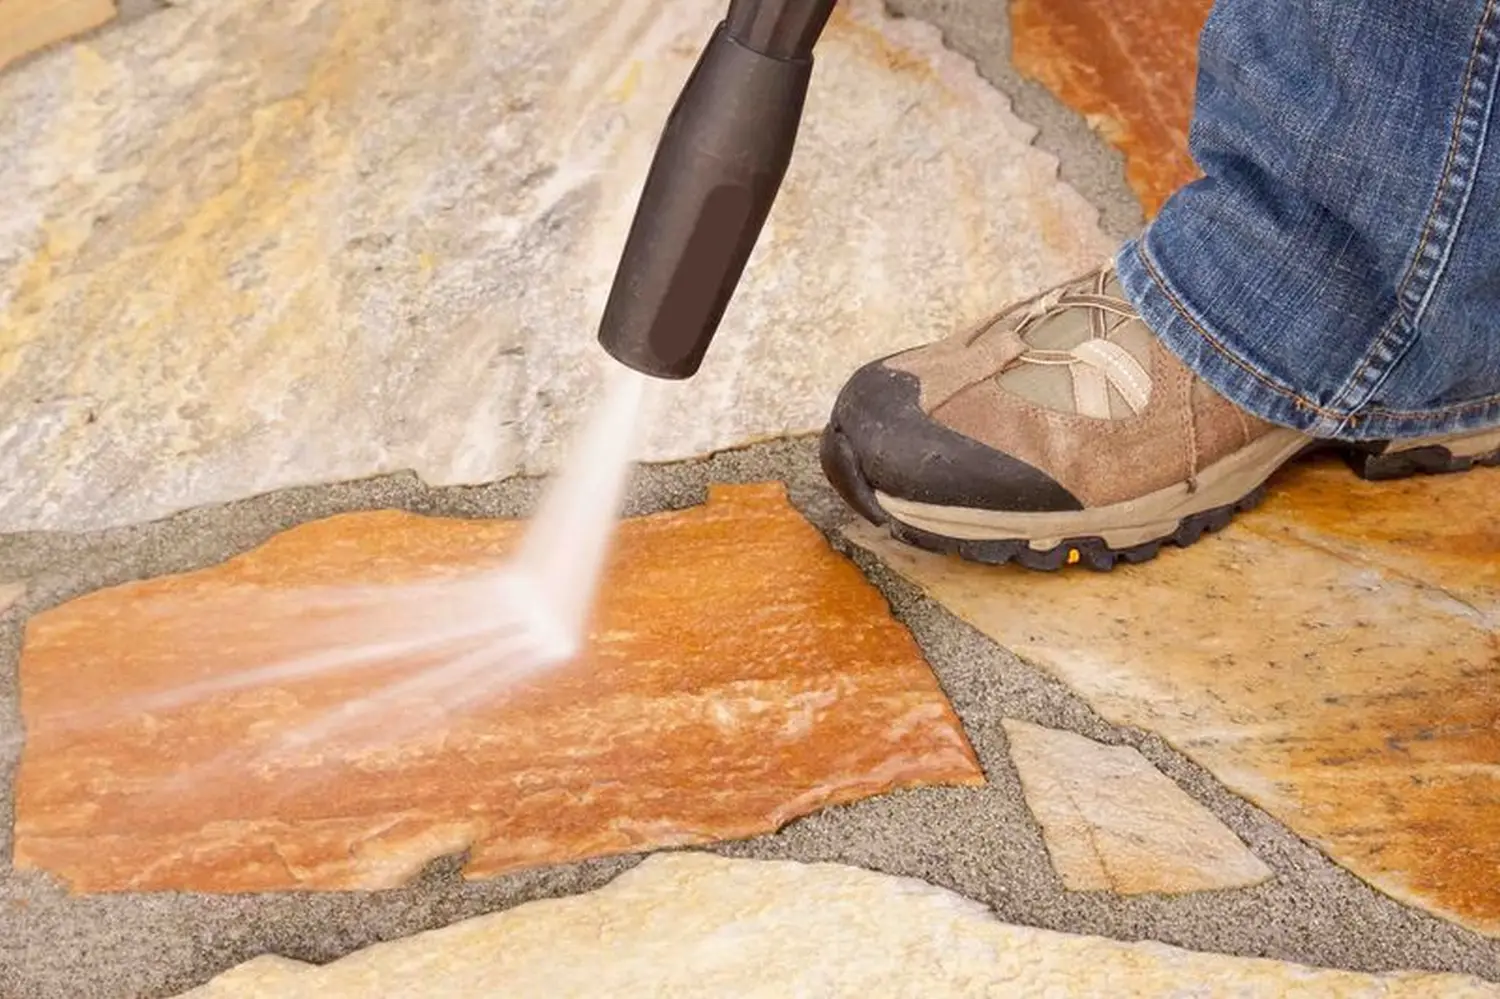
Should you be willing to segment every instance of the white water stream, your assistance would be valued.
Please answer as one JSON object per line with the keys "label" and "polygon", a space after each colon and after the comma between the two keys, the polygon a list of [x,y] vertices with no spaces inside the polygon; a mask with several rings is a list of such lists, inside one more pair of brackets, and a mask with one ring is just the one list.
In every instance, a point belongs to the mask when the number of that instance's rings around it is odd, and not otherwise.
{"label": "white water stream", "polygon": [[[603,390],[566,454],[564,465],[549,482],[517,548],[503,564],[454,577],[385,586],[364,585],[282,594],[303,648],[317,649],[278,661],[118,701],[49,723],[75,729],[172,710],[235,692],[289,686],[314,678],[401,666],[403,677],[371,693],[356,695],[292,731],[271,736],[247,755],[243,746],[178,775],[182,782],[202,778],[208,770],[227,770],[280,758],[287,763],[319,758],[336,737],[342,751],[360,747],[377,750],[439,723],[450,713],[478,707],[515,684],[573,660],[585,647],[589,622],[624,501],[631,470],[650,418],[652,379],[609,361]],[[351,744],[346,734],[356,727],[362,736]]]}
{"label": "white water stream", "polygon": [[[479,704],[508,685],[573,660],[585,647],[589,619],[612,545],[635,456],[649,419],[649,377],[610,363],[602,397],[574,441],[560,472],[549,482],[514,557],[506,565],[462,582],[446,596],[450,611],[415,627],[411,638],[427,647],[452,631],[442,623],[457,617],[458,630],[468,632],[467,651],[438,659],[421,672],[370,697],[346,703],[341,709],[286,736],[280,748],[291,753],[321,742],[366,719],[376,724],[380,738],[389,740],[411,732],[399,719],[404,705],[411,701],[433,704],[443,713],[468,703]],[[421,627],[438,628],[423,639]]]}

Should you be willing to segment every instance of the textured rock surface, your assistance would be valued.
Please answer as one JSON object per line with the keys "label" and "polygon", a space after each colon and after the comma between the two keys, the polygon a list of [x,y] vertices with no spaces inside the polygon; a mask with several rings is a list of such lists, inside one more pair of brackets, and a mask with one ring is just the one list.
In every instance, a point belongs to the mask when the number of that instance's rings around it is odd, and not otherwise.
{"label": "textured rock surface", "polygon": [[1125,894],[1174,893],[1247,887],[1264,881],[1273,873],[1240,839],[1133,748],[1105,746],[1079,735],[1009,719],[1003,723],[1027,803],[1042,827],[1052,863],[1068,889],[1082,891],[1109,890]]}
{"label": "textured rock surface", "polygon": [[[1241,798],[1157,737],[1108,725],[1066,686],[1038,667],[1017,660],[859,551],[854,556],[873,576],[917,640],[965,727],[989,779],[980,787],[927,786],[822,810],[766,836],[714,847],[714,852],[744,858],[840,863],[925,880],[990,906],[1007,923],[1123,940],[1154,940],[1194,951],[1255,957],[1376,974],[1416,969],[1474,975],[1500,984],[1500,939],[1487,938],[1392,900],[1336,867],[1308,843]],[[596,890],[640,861],[636,854],[471,880],[460,876],[460,857],[437,862],[408,885],[391,891],[279,892],[238,895],[161,892],[70,895],[49,875],[0,867],[0,994],[42,999],[118,996],[166,999],[265,953],[320,965],[377,943],[533,901]],[[1065,890],[1053,871],[1040,830],[1026,805],[1000,724],[1004,716],[1083,733],[1102,742],[1131,745],[1213,811],[1277,872],[1257,887],[1228,892],[1128,896]],[[356,510],[402,508],[429,516],[512,518],[534,509],[536,485],[519,479],[478,490],[429,490],[403,475],[321,489],[296,490],[93,538],[44,535],[0,538],[0,562],[33,579],[27,602],[41,609],[105,586],[199,569],[241,553],[292,525]],[[786,480],[793,505],[819,527],[836,530],[849,516],[819,471],[816,439],[761,444],[704,461],[645,467],[635,474],[631,509],[640,513],[697,505],[712,483]],[[16,686],[22,637],[21,612],[15,607],[0,622],[0,729],[21,719]],[[0,738],[0,854],[11,856],[12,783],[22,745]]]}
{"label": "textured rock surface", "polygon": [[[388,887],[402,883],[434,856],[471,849],[465,873],[474,878],[548,863],[758,834],[826,805],[920,783],[982,784],[983,777],[956,718],[909,632],[893,619],[881,594],[790,507],[779,484],[715,488],[706,506],[627,521],[618,540],[586,654],[566,666],[531,672],[519,657],[502,657],[462,683],[460,708],[433,689],[409,690],[352,726],[301,746],[284,741],[339,707],[472,653],[474,641],[437,644],[439,629],[502,613],[503,594],[475,588],[476,574],[511,545],[518,522],[432,519],[390,511],[345,515],[302,525],[218,567],[102,590],[29,620],[19,670],[27,741],[16,778],[15,866],[57,873],[77,892],[130,890],[251,891]],[[367,650],[366,661],[318,664],[312,656]],[[282,670],[227,688],[224,680],[269,668]]]}
{"label": "textured rock surface", "polygon": [[[594,330],[660,127],[724,0],[567,0],[545,3],[189,0],[89,43],[46,55],[0,83],[0,407],[0,530],[97,528],[286,486],[412,468],[433,483],[478,482],[555,468],[558,446],[599,376]],[[786,432],[818,429],[842,380],[867,358],[937,335],[1108,254],[1093,208],[1056,179],[1056,161],[1031,147],[1034,130],[1011,114],[1006,100],[919,22],[886,18],[878,0],[841,3],[822,49],[797,156],[741,292],[700,377],[678,388],[646,451],[649,458],[680,457]]]}
{"label": "textured rock surface", "polygon": [[91,30],[107,23],[116,16],[114,0],[0,0],[0,70],[28,55],[53,44]]}
{"label": "textured rock surface", "polygon": [[842,866],[732,860],[697,854],[656,855],[599,891],[567,899],[543,901],[360,951],[322,968],[292,972],[278,963],[236,981],[227,977],[184,995],[197,999],[248,999],[254,997],[333,999],[386,995],[456,999],[504,994],[509,997],[622,996],[959,996],[1324,997],[1328,999],[1497,996],[1500,988],[1451,974],[1374,976],[1191,952],[1155,943],[1126,943],[1001,924],[983,907],[931,885]]}
{"label": "textured rock surface", "polygon": [[1069,572],[1053,577],[972,566],[919,553],[856,527],[855,538],[968,622],[1064,679],[1111,722],[1153,730],[1377,888],[1482,932],[1500,936],[1500,730],[1500,527],[1491,514],[1500,470],[1390,484],[1360,483],[1337,463],[1298,468],[1283,479],[1266,507],[1195,547],[1107,575]]}
{"label": "textured rock surface", "polygon": [[1335,461],[1304,466],[1283,479],[1273,494],[1274,499],[1246,523],[1261,536],[1317,549],[1351,565],[1367,565],[1411,585],[1424,595],[1423,609],[1430,605],[1458,615],[1493,631],[1500,629],[1500,524],[1494,500],[1500,481],[1500,471],[1480,469],[1458,477],[1372,484],[1356,481]]}
{"label": "textured rock surface", "polygon": [[1013,58],[1019,71],[1041,82],[1090,121],[1127,159],[1127,178],[1151,216],[1177,188],[1199,176],[1187,143],[1194,105],[1198,39],[1213,0],[1137,0],[1126,5],[1100,0],[1012,0]]}

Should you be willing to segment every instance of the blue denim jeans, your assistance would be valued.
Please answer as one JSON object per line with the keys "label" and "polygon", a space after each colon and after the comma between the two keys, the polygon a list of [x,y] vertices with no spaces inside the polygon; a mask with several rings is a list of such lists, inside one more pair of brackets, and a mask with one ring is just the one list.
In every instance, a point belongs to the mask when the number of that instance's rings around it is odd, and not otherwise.
{"label": "blue denim jeans", "polygon": [[1140,236],[1123,247],[1116,259],[1124,291],[1170,350],[1215,388],[1253,414],[1318,437],[1357,440],[1418,437],[1500,426],[1500,4],[1500,0],[1218,0],[1200,40],[1200,69],[1190,147],[1204,177],[1177,192]]}

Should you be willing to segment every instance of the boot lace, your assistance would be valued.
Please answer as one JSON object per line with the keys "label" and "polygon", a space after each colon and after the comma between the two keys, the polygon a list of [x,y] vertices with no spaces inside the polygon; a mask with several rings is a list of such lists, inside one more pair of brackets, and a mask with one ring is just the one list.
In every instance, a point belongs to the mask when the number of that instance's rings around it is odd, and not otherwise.
{"label": "boot lace", "polygon": [[1105,291],[1115,272],[1112,262],[1080,278],[1073,278],[1030,299],[1009,307],[979,326],[967,339],[966,346],[972,346],[988,333],[994,331],[1001,320],[1025,310],[1013,332],[1029,348],[1016,358],[1016,362],[1049,365],[1067,365],[1077,363],[1077,355],[1071,352],[1031,347],[1025,335],[1041,323],[1075,309],[1088,309],[1091,339],[1104,339],[1121,324],[1138,318],[1138,313],[1129,302]]}

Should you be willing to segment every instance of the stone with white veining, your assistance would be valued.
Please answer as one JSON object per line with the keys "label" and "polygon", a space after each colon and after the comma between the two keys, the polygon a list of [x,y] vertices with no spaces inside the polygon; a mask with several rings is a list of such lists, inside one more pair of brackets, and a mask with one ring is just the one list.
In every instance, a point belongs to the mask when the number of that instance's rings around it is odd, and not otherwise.
{"label": "stone with white veining", "polygon": [[[433,484],[471,483],[551,470],[600,374],[595,327],[662,121],[724,6],[723,0],[436,0],[432,2],[190,0],[39,58],[0,79],[0,531],[100,528],[284,487],[411,469]],[[668,460],[821,425],[840,384],[864,360],[934,337],[1109,253],[1092,207],[1056,177],[1056,160],[1032,147],[1034,130],[925,24],[888,18],[878,0],[841,3],[822,45],[798,151],[776,209],[702,374],[675,388],[644,456]]]}
{"label": "stone with white veining", "polygon": [[345,514],[301,525],[219,565],[101,590],[50,609],[29,621],[18,669],[26,744],[15,777],[14,868],[55,875],[76,893],[382,890],[405,884],[435,857],[465,852],[464,876],[484,879],[559,863],[760,835],[823,808],[907,787],[984,784],[977,758],[918,645],[871,583],[791,506],[780,483],[713,487],[705,505],[626,520],[614,540],[582,652],[560,662],[538,647],[526,604],[492,572],[519,544],[520,521],[433,518],[394,510]]}

